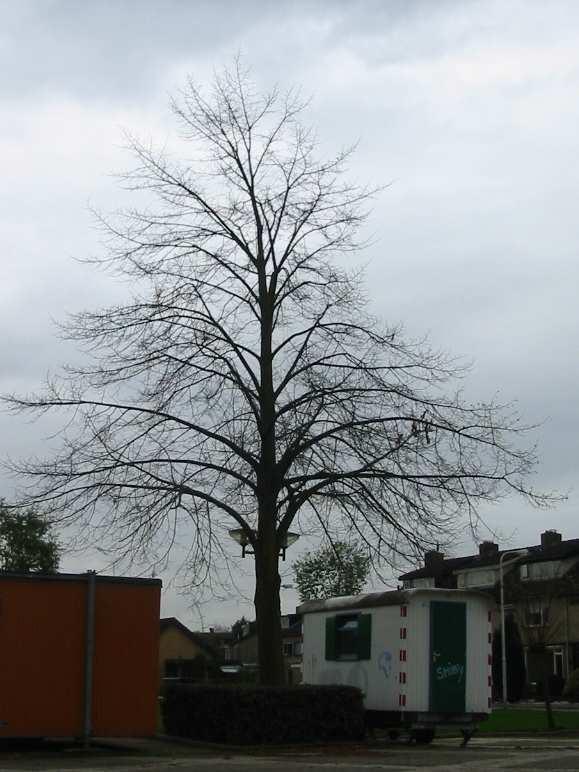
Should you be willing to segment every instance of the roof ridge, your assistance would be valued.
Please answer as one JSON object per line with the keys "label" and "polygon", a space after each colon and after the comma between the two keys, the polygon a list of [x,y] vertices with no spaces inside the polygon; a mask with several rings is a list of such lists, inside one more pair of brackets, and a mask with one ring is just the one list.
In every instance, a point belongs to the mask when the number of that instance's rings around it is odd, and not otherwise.
{"label": "roof ridge", "polygon": [[494,554],[490,556],[483,556],[479,553],[453,557],[444,557],[437,568],[422,566],[399,575],[398,580],[435,577],[454,569],[455,570],[462,566],[475,568],[478,564],[481,568],[498,565],[500,556],[508,552],[528,550],[531,554],[526,557],[536,562],[570,556],[569,551],[579,551],[579,536],[578,538],[566,539],[556,543],[547,545],[537,544],[521,547],[511,547],[500,549]]}

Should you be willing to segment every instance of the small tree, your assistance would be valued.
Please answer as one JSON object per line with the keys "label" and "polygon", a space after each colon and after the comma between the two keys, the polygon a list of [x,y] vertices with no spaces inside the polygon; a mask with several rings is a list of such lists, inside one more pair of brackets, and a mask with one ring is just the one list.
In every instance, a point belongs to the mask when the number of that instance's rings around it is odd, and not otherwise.
{"label": "small tree", "polygon": [[0,500],[0,569],[5,571],[54,573],[58,570],[59,560],[59,547],[52,533],[51,524],[33,509],[22,511],[13,511]]}
{"label": "small tree", "polygon": [[292,566],[299,595],[302,601],[348,595],[353,595],[361,592],[370,572],[370,561],[368,555],[359,545],[342,542],[335,542],[322,547],[316,551],[307,553]]}

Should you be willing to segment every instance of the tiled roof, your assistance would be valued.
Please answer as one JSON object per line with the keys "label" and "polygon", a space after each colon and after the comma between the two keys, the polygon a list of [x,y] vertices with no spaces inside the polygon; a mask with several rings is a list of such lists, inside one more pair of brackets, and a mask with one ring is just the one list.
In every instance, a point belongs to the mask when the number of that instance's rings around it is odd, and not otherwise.
{"label": "tiled roof", "polygon": [[[464,567],[470,567],[470,564],[479,556],[466,556],[468,557],[446,559],[442,562],[442,566],[437,570],[430,568],[423,567],[406,573],[399,576],[400,580],[437,576],[441,573],[449,573]],[[478,561],[477,565],[483,565],[496,563],[496,558],[490,561]]]}
{"label": "tiled roof", "polygon": [[[506,550],[500,550],[493,555],[483,557],[478,554],[460,557],[444,559],[440,567],[434,569],[423,567],[403,574],[397,577],[401,580],[408,580],[420,578],[436,577],[465,569],[474,569],[480,567],[493,566],[498,564],[501,555],[506,552],[510,552],[514,549],[526,549],[523,547],[518,548],[510,548]],[[571,557],[579,556],[579,539],[569,539],[550,546],[533,545],[526,548],[530,553],[520,560],[526,563],[534,563],[553,560],[560,560]]]}
{"label": "tiled roof", "polygon": [[214,648],[209,645],[204,638],[204,636],[192,631],[176,618],[174,617],[160,619],[160,632],[162,633],[166,630],[172,627],[177,629],[190,640],[194,643],[208,655],[214,657],[216,653]]}

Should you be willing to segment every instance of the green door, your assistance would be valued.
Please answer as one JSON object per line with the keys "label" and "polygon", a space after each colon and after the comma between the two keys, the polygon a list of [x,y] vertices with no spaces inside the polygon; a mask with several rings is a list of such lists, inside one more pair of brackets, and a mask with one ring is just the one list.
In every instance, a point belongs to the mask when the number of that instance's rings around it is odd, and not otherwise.
{"label": "green door", "polygon": [[439,713],[465,713],[466,662],[466,604],[461,602],[430,601],[430,710]]}

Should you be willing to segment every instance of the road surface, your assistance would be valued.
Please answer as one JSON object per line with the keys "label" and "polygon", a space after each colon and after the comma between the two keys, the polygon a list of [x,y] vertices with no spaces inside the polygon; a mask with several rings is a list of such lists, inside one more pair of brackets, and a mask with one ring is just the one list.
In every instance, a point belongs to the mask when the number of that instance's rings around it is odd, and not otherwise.
{"label": "road surface", "polygon": [[579,738],[530,739],[526,738],[475,738],[466,749],[457,748],[457,740],[440,740],[428,747],[422,747],[394,744],[370,747],[359,746],[355,751],[345,748],[324,749],[319,751],[251,754],[197,749],[193,747],[163,743],[142,743],[129,752],[94,752],[83,755],[76,751],[58,750],[48,753],[41,750],[8,752],[0,750],[0,772],[19,772],[23,770],[61,770],[65,772],[175,772],[322,772],[329,769],[338,772],[423,772],[430,769],[439,772],[523,772],[537,770],[552,772],[566,772],[579,769]]}

